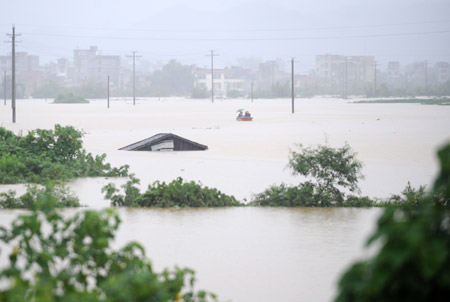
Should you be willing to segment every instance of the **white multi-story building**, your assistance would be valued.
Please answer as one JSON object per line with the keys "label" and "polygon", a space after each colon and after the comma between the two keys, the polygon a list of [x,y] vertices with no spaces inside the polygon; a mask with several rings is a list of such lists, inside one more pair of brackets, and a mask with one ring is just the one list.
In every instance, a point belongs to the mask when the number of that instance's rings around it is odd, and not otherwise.
{"label": "white multi-story building", "polygon": [[[213,73],[214,77],[214,92],[216,96],[220,96],[225,97],[232,91],[243,93],[246,91],[246,83],[247,81],[242,74],[240,76],[238,72],[243,70],[235,67],[220,69],[214,69]],[[206,68],[197,68],[194,73],[195,78],[195,82],[194,84],[196,88],[202,89],[210,91],[212,86],[211,70]]]}

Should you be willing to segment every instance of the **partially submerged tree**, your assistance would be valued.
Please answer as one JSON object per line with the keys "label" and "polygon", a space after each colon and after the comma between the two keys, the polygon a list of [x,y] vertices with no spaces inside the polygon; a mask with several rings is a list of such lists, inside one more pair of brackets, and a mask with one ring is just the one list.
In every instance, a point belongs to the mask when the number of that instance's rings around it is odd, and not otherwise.
{"label": "partially submerged tree", "polygon": [[346,191],[354,193],[359,192],[358,181],[364,177],[361,173],[362,163],[356,158],[356,154],[352,151],[349,145],[345,144],[342,148],[335,148],[325,145],[320,145],[316,147],[304,147],[299,144],[299,151],[290,151],[289,162],[289,167],[294,175],[301,175],[307,178],[307,181],[301,183],[297,186],[290,186],[283,184],[280,186],[272,186],[259,194],[255,195],[251,204],[261,206],[306,206],[311,207],[320,206],[324,207],[333,206],[372,206],[374,202],[367,197],[360,197],[353,195],[347,196]]}
{"label": "partially submerged tree", "polygon": [[299,152],[291,151],[289,159],[289,165],[292,170],[294,175],[300,175],[311,178],[313,183],[317,185],[318,191],[330,193],[337,203],[343,203],[345,198],[345,192],[342,190],[347,190],[351,192],[359,192],[358,181],[363,178],[361,171],[362,163],[356,159],[356,154],[351,150],[350,145],[346,144],[340,148],[335,148],[325,145],[320,145],[314,148],[299,146]]}

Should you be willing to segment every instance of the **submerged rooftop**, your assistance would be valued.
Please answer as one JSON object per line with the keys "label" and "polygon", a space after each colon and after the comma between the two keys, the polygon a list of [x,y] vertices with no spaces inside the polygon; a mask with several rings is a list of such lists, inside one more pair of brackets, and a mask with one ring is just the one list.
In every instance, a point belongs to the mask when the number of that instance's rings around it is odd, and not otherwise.
{"label": "submerged rooftop", "polygon": [[179,136],[171,133],[160,133],[153,136],[121,148],[118,150],[135,151],[194,151],[207,150],[209,146],[203,145],[198,143]]}

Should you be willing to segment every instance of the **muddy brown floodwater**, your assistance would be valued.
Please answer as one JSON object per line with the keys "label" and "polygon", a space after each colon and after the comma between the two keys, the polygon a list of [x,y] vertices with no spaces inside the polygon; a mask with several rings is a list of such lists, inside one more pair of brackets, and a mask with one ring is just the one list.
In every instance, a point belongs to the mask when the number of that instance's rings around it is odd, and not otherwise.
{"label": "muddy brown floodwater", "polygon": [[[17,100],[17,124],[11,124],[11,109],[7,106],[0,106],[0,125],[17,132],[40,128],[53,128],[54,124],[72,125],[85,132],[84,145],[88,151],[97,154],[106,153],[108,161],[115,165],[129,164],[131,172],[141,179],[142,188],[157,180],[170,181],[177,177],[198,181],[233,195],[244,202],[271,185],[283,182],[293,184],[302,180],[293,176],[286,167],[290,150],[300,143],[309,146],[326,143],[337,148],[347,141],[364,164],[363,173],[366,177],[360,184],[362,195],[384,197],[401,191],[409,180],[413,186],[432,183],[438,167],[435,154],[437,148],[450,140],[450,106],[428,106],[413,104],[351,104],[340,99],[322,98],[296,100],[296,114],[291,114],[290,100],[216,100],[214,104],[207,100],[187,100],[179,98],[159,99],[140,99],[134,107],[131,100],[113,99],[110,110],[106,108],[106,100],[95,100],[88,104],[55,105],[43,100]],[[224,208],[218,209],[118,209],[123,221],[116,240],[117,247],[133,239],[143,243],[157,270],[175,265],[191,267],[196,270],[200,288],[216,292],[221,299],[239,302],[250,301],[330,301],[335,293],[335,283],[341,272],[353,261],[367,255],[368,251],[363,248],[365,239],[375,225],[380,209]],[[208,146],[208,151],[180,152],[141,152],[119,151],[119,148],[159,133],[170,132]],[[87,178],[72,181],[70,186],[84,204],[92,208],[103,208],[109,205],[100,192],[102,186],[109,182],[123,183],[125,179]],[[254,122],[236,122],[235,117],[238,108],[248,109],[254,117]],[[0,214],[0,225],[8,225],[19,211],[2,210]],[[2,185],[0,191],[14,188],[23,192],[23,186]]]}

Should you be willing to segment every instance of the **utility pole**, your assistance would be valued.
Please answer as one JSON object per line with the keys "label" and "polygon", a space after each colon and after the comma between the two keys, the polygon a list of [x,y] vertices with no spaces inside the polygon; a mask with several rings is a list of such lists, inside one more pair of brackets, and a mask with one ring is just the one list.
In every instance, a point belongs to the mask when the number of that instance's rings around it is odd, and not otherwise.
{"label": "utility pole", "polygon": [[132,56],[126,56],[128,57],[132,57],[133,59],[133,105],[135,105],[135,61],[136,57],[142,57],[140,56],[136,56],[136,51],[132,51]]}
{"label": "utility pole", "polygon": [[374,65],[374,94],[373,92],[374,97],[376,97],[377,81],[377,64],[375,60]]}
{"label": "utility pole", "polygon": [[6,70],[4,70],[4,81],[3,79],[4,89],[3,87],[4,91],[4,104],[6,107],[6,90],[7,86],[6,81]]}
{"label": "utility pole", "polygon": [[107,108],[110,108],[110,77],[108,74],[107,81]]}
{"label": "utility pole", "polygon": [[295,91],[294,74],[294,58],[292,58],[291,61],[291,86],[292,92],[291,90],[292,98],[292,113],[294,113],[294,109]]}
{"label": "utility pole", "polygon": [[[15,49],[16,39],[15,41],[16,36],[15,31],[15,26],[13,26],[12,29],[12,34],[6,34],[11,37],[12,47],[12,76],[11,74],[12,80],[12,94],[11,98],[12,116],[12,122],[15,123],[16,121],[16,93],[15,64]],[[16,35],[20,37],[20,34]]]}
{"label": "utility pole", "polygon": [[348,59],[346,56],[345,61],[345,92],[344,99],[347,99],[347,88],[348,82],[347,84],[348,78]]}
{"label": "utility pole", "polygon": [[216,54],[214,54],[214,50],[210,50],[211,62],[211,100],[213,104],[214,102],[214,67],[213,69],[214,64],[213,60],[214,56],[219,56]]}
{"label": "utility pole", "polygon": [[253,104],[253,97],[254,99],[253,90],[254,84],[252,80],[251,85],[251,100]]}
{"label": "utility pole", "polygon": [[428,81],[427,77],[428,79],[427,68],[427,61],[423,62],[425,63],[425,89],[427,86],[427,79]]}

